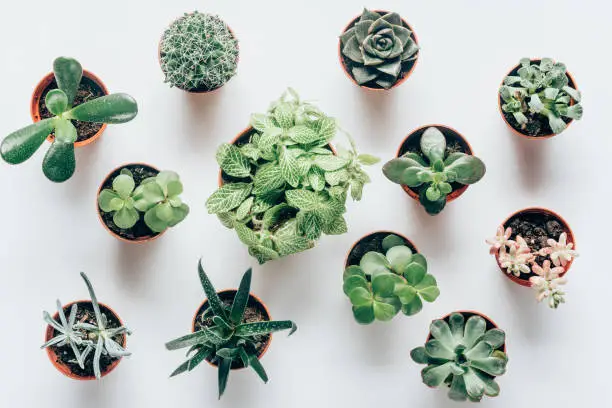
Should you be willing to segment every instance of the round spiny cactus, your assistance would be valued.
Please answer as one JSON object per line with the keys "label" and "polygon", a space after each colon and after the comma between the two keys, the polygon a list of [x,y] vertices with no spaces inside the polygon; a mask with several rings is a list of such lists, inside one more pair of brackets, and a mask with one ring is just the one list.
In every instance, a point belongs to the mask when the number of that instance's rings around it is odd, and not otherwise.
{"label": "round spiny cactus", "polygon": [[165,82],[184,90],[195,91],[209,91],[220,87],[235,75],[238,59],[238,43],[225,22],[216,16],[195,11],[177,19],[164,33],[160,46],[160,59],[162,69],[166,77]]}

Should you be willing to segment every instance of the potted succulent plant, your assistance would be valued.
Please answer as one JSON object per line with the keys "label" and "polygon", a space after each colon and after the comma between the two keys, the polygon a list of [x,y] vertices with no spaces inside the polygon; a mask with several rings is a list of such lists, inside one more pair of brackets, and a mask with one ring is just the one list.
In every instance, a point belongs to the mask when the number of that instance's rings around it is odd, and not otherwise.
{"label": "potted succulent plant", "polygon": [[240,240],[248,246],[250,254],[261,263],[311,248],[322,234],[335,235],[345,233],[348,228],[343,217],[348,190],[354,200],[361,200],[363,185],[371,180],[361,166],[376,163],[379,159],[366,154],[358,154],[350,137],[351,149],[334,151],[330,144],[338,129],[334,119],[326,115],[310,103],[301,101],[295,91],[290,90],[274,103],[266,114],[254,114],[251,119],[251,126],[230,143],[219,146],[216,157],[221,169],[220,188],[209,197],[206,204],[209,213],[216,214],[226,227],[235,229]]}
{"label": "potted succulent plant", "polygon": [[542,208],[532,207],[514,213],[499,226],[495,237],[485,241],[491,246],[490,253],[495,256],[498,266],[507,277],[520,285],[535,288],[537,302],[547,299],[548,306],[556,310],[560,303],[565,303],[564,292],[559,288],[566,283],[565,275],[578,255],[575,249],[575,242],[573,233],[566,221],[553,211]]}
{"label": "potted succulent plant", "polygon": [[423,126],[409,134],[398,150],[397,157],[386,163],[383,168],[384,175],[393,182],[402,185],[403,189],[414,199],[419,201],[430,216],[440,213],[448,203],[463,194],[469,185],[478,182],[484,175],[486,171],[485,164],[478,158],[473,156],[471,148],[465,139],[455,130],[445,126],[437,125]]}
{"label": "potted succulent plant", "polygon": [[82,277],[88,289],[91,301],[76,301],[63,306],[58,298],[57,303],[57,312],[53,317],[47,312],[43,312],[44,321],[48,324],[45,336],[45,344],[40,348],[45,348],[52,363],[59,371],[71,378],[81,380],[99,379],[109,373],[118,365],[123,357],[132,354],[125,349],[127,338],[131,333],[123,324],[117,314],[108,306],[98,303],[94,290],[86,274],[81,272]]}
{"label": "potted succulent plant", "polygon": [[116,168],[107,176],[99,188],[97,197],[99,218],[103,225],[111,234],[120,239],[129,242],[145,242],[157,237],[168,228],[176,225],[186,218],[189,212],[189,207],[181,200],[180,195],[184,190],[178,174],[172,171],[160,171],[148,165],[141,163],[131,163]]}
{"label": "potted succulent plant", "polygon": [[251,268],[246,271],[237,290],[226,290],[217,292],[210,281],[200,262],[198,266],[199,277],[207,298],[197,310],[192,323],[192,333],[168,342],[165,347],[169,350],[188,348],[188,359],[172,373],[171,377],[193,369],[204,360],[219,370],[218,381],[219,400],[225,391],[230,371],[250,367],[264,382],[268,382],[268,377],[260,361],[259,361],[268,348],[272,339],[271,333],[289,329],[289,336],[298,329],[293,321],[272,321],[268,310],[260,299],[249,293],[252,273]]}
{"label": "potted succulent plant", "polygon": [[64,182],[74,174],[76,164],[74,147],[86,144],[100,135],[106,124],[126,123],[137,115],[138,110],[136,102],[132,97],[126,94],[107,94],[106,88],[102,85],[96,86],[97,77],[84,72],[79,62],[71,58],[58,57],[54,62],[52,74],[48,75],[35,90],[32,105],[34,123],[16,131],[5,137],[0,146],[1,157],[9,164],[19,164],[29,159],[50,135],[52,143],[43,160],[43,172],[48,179],[55,182]]}
{"label": "potted succulent plant", "polygon": [[505,77],[500,87],[498,101],[502,118],[513,132],[524,137],[535,139],[551,137],[564,131],[572,121],[581,119],[583,112],[581,104],[581,94],[576,88],[575,82],[563,63],[556,63],[551,58],[534,59],[524,58]]}
{"label": "potted succulent plant", "polygon": [[417,347],[411,351],[411,357],[416,363],[428,365],[421,372],[423,383],[430,387],[437,387],[443,384],[449,388],[448,396],[451,400],[480,402],[484,395],[494,397],[499,395],[500,388],[494,378],[505,373],[508,360],[506,353],[505,332],[499,329],[491,319],[477,312],[460,311],[455,312],[440,319],[432,321],[429,335],[424,347]]}
{"label": "potted succulent plant", "polygon": [[427,261],[410,240],[397,234],[384,231],[379,231],[367,235],[355,243],[347,256],[343,278],[343,291],[350,300],[355,320],[361,324],[371,324],[374,320],[388,321],[401,311],[405,315],[410,316],[420,312],[423,306],[422,299],[428,302],[434,302],[440,294],[436,280],[432,275],[427,273]]}
{"label": "potted succulent plant", "polygon": [[339,42],[339,55],[341,64],[348,77],[359,86],[369,89],[380,90],[386,90],[397,86],[409,77],[417,62],[419,49],[417,38],[409,24],[394,12],[364,10],[361,15],[353,19],[344,30]]}
{"label": "potted succulent plant", "polygon": [[218,16],[196,11],[192,13],[187,13],[173,22],[165,31],[161,39],[159,47],[159,60],[166,82],[171,86],[190,92],[199,93],[211,92],[221,87],[235,75],[239,56],[238,42],[230,28]]}

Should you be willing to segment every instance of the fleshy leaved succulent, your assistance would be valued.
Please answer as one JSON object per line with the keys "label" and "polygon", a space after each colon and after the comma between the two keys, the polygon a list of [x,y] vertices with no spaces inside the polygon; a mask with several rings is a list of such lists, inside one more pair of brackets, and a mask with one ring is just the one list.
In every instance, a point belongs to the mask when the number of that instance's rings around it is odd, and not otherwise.
{"label": "fleshy leaved succulent", "polygon": [[361,166],[377,163],[378,159],[366,154],[358,154],[352,139],[350,151],[339,148],[336,155],[329,143],[335,136],[338,128],[334,119],[326,115],[311,103],[301,101],[295,91],[290,90],[274,103],[266,114],[254,114],[251,119],[252,132],[247,140],[239,140],[234,144],[222,144],[218,150],[216,158],[224,174],[224,184],[208,198],[206,205],[209,213],[217,214],[226,227],[235,229],[240,240],[248,246],[250,254],[258,259],[260,263],[309,249],[322,234],[340,235],[348,230],[343,217],[348,190],[354,200],[361,200],[363,185],[371,181]]}
{"label": "fleshy leaved succulent", "polygon": [[373,251],[368,252],[361,258],[359,266],[355,265],[348,266],[344,272],[343,279],[343,291],[350,299],[354,316],[357,322],[363,324],[369,324],[375,320],[389,321],[401,310],[403,314],[410,316],[420,312],[423,306],[422,299],[428,302],[434,302],[440,293],[435,277],[427,273],[427,261],[422,254],[413,252],[404,242],[401,238],[395,235],[388,235],[382,242],[384,253]]}
{"label": "fleshy leaved succulent", "polygon": [[400,78],[404,65],[416,59],[419,47],[412,36],[412,31],[403,25],[402,20],[398,14],[393,12],[382,15],[376,12],[365,9],[355,25],[344,32],[341,37],[342,55],[351,61],[351,74],[359,85],[375,84],[375,86],[387,89],[392,87]]}
{"label": "fleshy leaved succulent", "polygon": [[409,151],[400,157],[391,160],[384,165],[383,172],[388,179],[395,183],[413,188],[419,187],[419,196],[420,202],[428,213],[432,215],[437,214],[442,211],[446,204],[446,197],[454,190],[450,183],[456,183],[465,185],[477,183],[485,174],[486,168],[483,162],[475,156],[459,152],[454,152],[447,154],[446,149],[447,145],[445,135],[436,127],[428,127],[421,136],[420,147],[423,156]]}
{"label": "fleshy leaved succulent", "polygon": [[448,318],[448,322],[442,319],[434,320],[430,326],[431,339],[427,341],[424,347],[417,347],[411,351],[411,357],[416,363],[428,365],[421,372],[423,382],[429,387],[437,387],[444,384],[450,387],[448,395],[450,399],[460,401],[469,400],[475,402],[480,402],[484,395],[493,397],[498,395],[500,391],[499,385],[495,382],[495,377],[505,374],[508,358],[503,349],[505,341],[505,332],[495,327],[487,331],[487,323],[483,317],[476,315],[471,316],[465,321],[464,315],[460,313],[453,313]]}
{"label": "fleshy leaved succulent", "polygon": [[54,139],[43,160],[42,168],[45,175],[49,180],[56,182],[64,182],[72,176],[75,170],[76,162],[74,151],[74,144],[77,139],[77,131],[72,120],[87,122],[114,124],[124,123],[133,119],[137,114],[138,110],[136,101],[130,96],[122,93],[106,95],[89,101],[76,106],[72,106],[82,78],[83,70],[79,62],[71,58],[60,57],[54,60],[53,67],[54,75],[59,88],[48,92],[45,101],[48,110],[55,116],[29,125],[12,133],[5,137],[0,146],[0,152],[3,159],[10,164],[19,164],[30,158],[38,149],[53,131]]}

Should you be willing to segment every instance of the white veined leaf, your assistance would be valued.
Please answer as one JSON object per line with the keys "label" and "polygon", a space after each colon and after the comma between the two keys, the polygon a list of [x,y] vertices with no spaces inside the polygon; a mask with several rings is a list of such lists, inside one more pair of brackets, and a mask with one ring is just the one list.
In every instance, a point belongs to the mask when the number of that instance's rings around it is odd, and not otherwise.
{"label": "white veined leaf", "polygon": [[285,180],[282,174],[281,168],[274,163],[270,163],[259,168],[254,178],[254,185],[253,194],[258,196],[272,190],[280,188],[285,184]]}
{"label": "white veined leaf", "polygon": [[315,192],[307,190],[289,190],[285,192],[285,194],[288,204],[301,210],[309,211],[318,208],[319,204],[320,204],[318,195]]}
{"label": "white veined leaf", "polygon": [[253,246],[261,244],[259,238],[256,232],[255,232],[247,226],[238,222],[234,227],[241,242],[249,246]]}
{"label": "white veined leaf", "polygon": [[227,212],[239,206],[249,195],[252,189],[252,183],[228,183],[221,187],[208,198],[206,205],[209,213],[214,214]]}
{"label": "white veined leaf", "polygon": [[243,202],[238,208],[236,211],[236,219],[241,220],[242,220],[248,216],[250,212],[254,199],[255,198],[251,196],[244,201]]}
{"label": "white veined leaf", "polygon": [[345,183],[349,180],[349,172],[344,168],[334,171],[329,172],[325,172],[324,176],[326,181],[332,186],[336,186],[340,184]]}
{"label": "white veined leaf", "polygon": [[297,125],[288,130],[287,134],[289,138],[298,143],[303,144],[308,144],[316,142],[322,138],[314,130],[306,126],[302,125]]}
{"label": "white veined leaf", "polygon": [[274,118],[279,126],[284,129],[290,129],[294,124],[294,114],[292,105],[288,103],[279,103],[274,110],[273,113]]}
{"label": "white veined leaf", "polygon": [[302,210],[297,214],[296,218],[298,223],[297,225],[298,229],[307,239],[314,240],[318,239],[320,237],[322,228],[322,222],[319,215],[313,211],[306,211]]}
{"label": "white veined leaf", "polygon": [[325,187],[326,180],[325,177],[325,173],[320,168],[316,167],[311,167],[308,173],[307,177],[311,187],[316,191],[322,191]]}
{"label": "white veined leaf", "polygon": [[249,160],[244,156],[239,148],[233,145],[227,145],[225,153],[222,160],[221,165],[222,170],[227,174],[233,177],[247,177],[250,175],[251,167]]}
{"label": "white veined leaf", "polygon": [[332,155],[318,155],[314,157],[314,163],[321,168],[326,171],[335,171],[340,169],[348,165],[349,161],[346,159],[342,158]]}
{"label": "white veined leaf", "polygon": [[324,233],[330,235],[340,235],[345,233],[348,231],[346,222],[342,216],[338,216],[330,223],[324,225],[323,230]]}
{"label": "white veined leaf", "polygon": [[291,150],[284,148],[281,152],[279,163],[282,177],[288,183],[293,187],[298,187],[300,180],[300,169],[296,158]]}

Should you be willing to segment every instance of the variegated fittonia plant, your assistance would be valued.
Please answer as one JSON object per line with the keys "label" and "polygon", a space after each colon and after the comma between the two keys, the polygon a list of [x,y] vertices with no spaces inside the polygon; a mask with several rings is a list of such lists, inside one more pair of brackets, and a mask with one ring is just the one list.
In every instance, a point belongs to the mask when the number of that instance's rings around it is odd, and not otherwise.
{"label": "variegated fittonia plant", "polygon": [[474,315],[465,320],[465,316],[461,313],[453,313],[448,318],[448,322],[442,319],[435,320],[431,323],[430,332],[432,339],[427,341],[424,347],[417,347],[411,351],[411,357],[416,363],[428,365],[421,372],[423,382],[429,387],[437,387],[444,384],[450,388],[448,395],[450,399],[460,401],[469,400],[475,402],[480,402],[484,395],[493,397],[499,395],[500,389],[494,378],[505,373],[508,358],[503,349],[505,341],[505,332],[496,328],[487,330],[487,324],[484,318],[478,315]]}
{"label": "variegated fittonia plant", "polygon": [[112,189],[103,189],[98,196],[98,205],[103,212],[113,214],[113,224],[122,229],[128,229],[133,227],[143,214],[145,224],[154,232],[158,233],[181,222],[189,214],[189,207],[181,200],[180,195],[184,190],[177,173],[170,171],[161,171],[154,177],[146,178],[136,187],[132,172],[125,167],[112,181]]}
{"label": "variegated fittonia plant", "polygon": [[247,140],[239,140],[234,144],[222,144],[218,150],[216,158],[224,174],[224,184],[208,198],[206,205],[209,213],[217,214],[226,227],[235,229],[241,241],[248,246],[250,254],[258,259],[260,263],[309,249],[322,234],[340,235],[348,230],[343,216],[348,190],[354,200],[361,200],[363,185],[371,181],[361,166],[375,164],[379,159],[366,154],[358,154],[352,139],[350,151],[338,147],[337,153],[332,150],[330,144],[338,129],[336,121],[308,102],[301,101],[295,91],[290,89],[263,114],[254,114],[251,119],[252,132]]}
{"label": "variegated fittonia plant", "polygon": [[219,369],[218,381],[219,399],[223,395],[233,363],[238,362],[244,367],[251,367],[264,382],[268,382],[268,377],[259,359],[258,344],[262,343],[265,336],[278,331],[289,330],[289,336],[297,330],[297,325],[291,321],[246,321],[246,312],[248,305],[252,271],[248,269],[243,276],[239,287],[231,303],[227,304],[219,296],[202,267],[201,261],[198,266],[199,277],[207,298],[209,308],[198,319],[207,320],[211,323],[200,330],[168,342],[165,347],[169,350],[188,348],[187,355],[188,359],[173,372],[171,376],[190,371],[205,360],[212,361]]}
{"label": "variegated fittonia plant", "polygon": [[45,175],[49,180],[56,182],[64,182],[73,175],[76,165],[74,150],[74,144],[77,140],[77,128],[73,125],[72,120],[87,122],[114,124],[124,123],[133,119],[137,114],[138,110],[136,101],[129,95],[120,93],[103,96],[73,107],[73,103],[81,81],[83,70],[79,62],[71,58],[58,57],[53,64],[53,69],[58,88],[48,92],[45,101],[46,106],[51,113],[56,116],[31,124],[12,133],[5,137],[0,146],[0,152],[3,159],[9,164],[19,164],[30,158],[38,149],[53,131],[54,139],[43,160],[42,168]]}
{"label": "variegated fittonia plant", "polygon": [[546,122],[554,134],[561,133],[567,126],[565,119],[581,119],[583,111],[580,92],[570,84],[564,63],[555,63],[551,58],[544,58],[540,61],[531,61],[528,57],[520,60],[520,67],[516,75],[510,75],[505,78],[499,92],[503,101],[502,110],[512,115],[518,125],[518,130],[536,136],[544,132],[542,128],[542,122]]}
{"label": "variegated fittonia plant", "polygon": [[420,146],[422,155],[414,152],[408,152],[398,158],[392,159],[384,165],[383,172],[388,179],[395,183],[413,188],[418,188],[420,202],[429,214],[434,215],[442,211],[446,204],[447,195],[451,193],[453,189],[450,183],[456,183],[465,185],[477,183],[484,175],[486,170],[485,164],[475,156],[460,152],[453,152],[447,155],[447,145],[445,135],[437,127],[430,127],[421,135]]}
{"label": "variegated fittonia plant", "polygon": [[363,324],[369,324],[375,320],[389,321],[401,310],[403,314],[410,316],[419,312],[423,306],[422,299],[428,302],[434,302],[440,293],[436,280],[432,275],[427,273],[427,261],[422,254],[413,252],[404,242],[401,238],[395,235],[388,235],[382,242],[383,253],[372,251],[365,254],[357,265],[348,266],[344,272],[343,282],[343,291],[350,299],[354,316],[357,322]]}
{"label": "variegated fittonia plant", "polygon": [[373,84],[375,86],[387,89],[391,87],[400,79],[400,75],[404,66],[417,58],[419,47],[413,38],[411,30],[404,26],[399,15],[393,12],[382,15],[376,12],[365,9],[355,25],[343,33],[341,37],[342,55],[350,61],[349,68],[353,77],[359,85]]}

